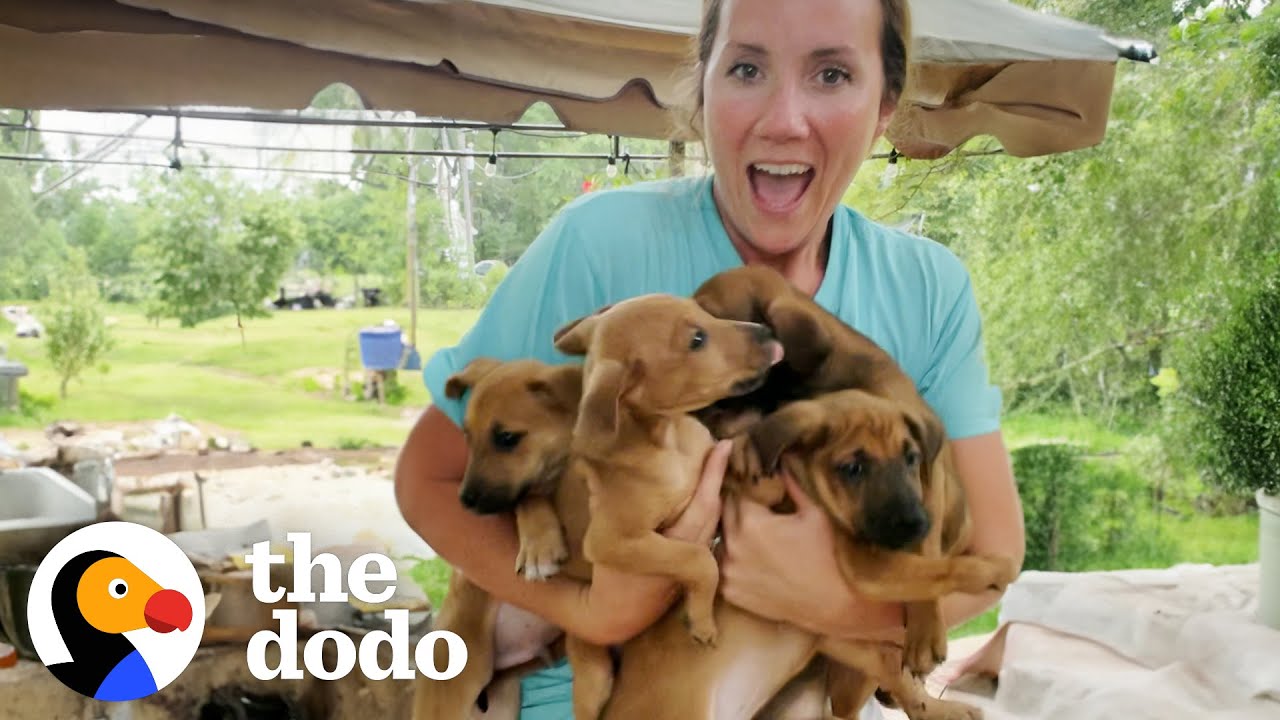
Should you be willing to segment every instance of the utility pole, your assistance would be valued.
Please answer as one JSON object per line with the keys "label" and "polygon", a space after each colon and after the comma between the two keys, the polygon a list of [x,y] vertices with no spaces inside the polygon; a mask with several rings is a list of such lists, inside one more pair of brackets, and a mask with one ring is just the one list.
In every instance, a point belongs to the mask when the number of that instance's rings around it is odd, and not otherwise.
{"label": "utility pole", "polygon": [[[473,230],[473,220],[469,177],[471,164],[475,158],[468,157],[461,159],[461,178],[464,225],[462,242],[463,256],[462,260],[463,270],[470,280],[472,275],[475,261]],[[465,141],[460,146],[466,147]]]}
{"label": "utility pole", "polygon": [[[418,181],[419,158],[411,155],[408,158],[408,176],[406,206],[408,291],[410,311],[410,346],[416,348],[417,313],[419,299],[418,262],[418,242],[416,218],[416,192]],[[413,149],[414,130],[407,127],[408,141],[408,148]]]}

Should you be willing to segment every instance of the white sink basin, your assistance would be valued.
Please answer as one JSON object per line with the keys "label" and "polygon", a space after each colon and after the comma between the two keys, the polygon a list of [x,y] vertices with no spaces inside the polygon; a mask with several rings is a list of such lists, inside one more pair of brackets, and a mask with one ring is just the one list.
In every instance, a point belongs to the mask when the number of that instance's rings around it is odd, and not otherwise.
{"label": "white sink basin", "polygon": [[47,468],[37,467],[0,472],[0,564],[38,563],[51,548],[70,533],[95,521],[97,517],[96,503],[93,497],[60,474]]}

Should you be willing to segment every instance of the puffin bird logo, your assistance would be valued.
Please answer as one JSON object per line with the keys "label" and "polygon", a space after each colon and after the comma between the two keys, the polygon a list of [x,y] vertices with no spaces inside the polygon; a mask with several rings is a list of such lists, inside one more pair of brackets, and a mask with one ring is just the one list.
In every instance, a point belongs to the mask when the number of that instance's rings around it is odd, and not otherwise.
{"label": "puffin bird logo", "polygon": [[65,684],[83,695],[106,701],[129,700],[147,696],[157,691],[156,679],[140,653],[124,633],[147,628],[160,633],[186,630],[192,622],[192,604],[178,591],[163,588],[128,560],[113,552],[96,550],[82,553],[63,566],[54,581],[52,599],[55,621],[73,657],[71,662],[52,665],[49,669]]}
{"label": "puffin bird logo", "polygon": [[50,551],[34,576],[26,609],[34,647],[49,671],[71,690],[100,701],[129,701],[149,696],[172,682],[193,659],[203,633],[205,611],[203,589],[191,561],[171,539],[147,527],[125,522],[92,524],[68,536]]}

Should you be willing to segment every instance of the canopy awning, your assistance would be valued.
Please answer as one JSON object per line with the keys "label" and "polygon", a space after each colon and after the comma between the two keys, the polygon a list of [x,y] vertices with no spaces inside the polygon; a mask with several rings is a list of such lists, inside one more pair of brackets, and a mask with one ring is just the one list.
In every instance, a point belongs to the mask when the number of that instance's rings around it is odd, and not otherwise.
{"label": "canopy awning", "polygon": [[[0,0],[0,106],[27,109],[123,110],[207,106],[284,110],[305,109],[319,90],[338,81],[355,88],[367,107],[504,125],[516,122],[535,101],[549,104],[569,129],[639,137],[680,139],[668,111],[679,102],[679,78],[701,10],[701,0],[192,0]],[[1095,145],[1104,135],[1116,64],[1123,56],[1139,58],[1150,49],[1112,39],[1101,29],[1030,11],[1002,0],[914,0],[916,71],[888,137],[906,157],[939,157],[976,135],[994,135],[1010,154],[1029,157]]]}

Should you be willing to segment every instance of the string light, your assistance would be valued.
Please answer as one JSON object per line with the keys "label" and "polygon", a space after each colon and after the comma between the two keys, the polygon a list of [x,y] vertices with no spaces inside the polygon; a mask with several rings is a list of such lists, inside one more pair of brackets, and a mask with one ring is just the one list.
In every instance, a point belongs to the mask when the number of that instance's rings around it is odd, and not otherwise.
{"label": "string light", "polygon": [[491,129],[492,137],[491,151],[484,169],[484,172],[487,177],[495,177],[497,170],[496,143],[496,139],[498,132],[497,128]]}
{"label": "string light", "polygon": [[885,169],[882,174],[880,184],[880,189],[887,189],[892,185],[899,173],[898,159],[901,155],[894,147],[889,154]]}
{"label": "string light", "polygon": [[606,172],[607,177],[612,178],[616,177],[618,171],[617,166],[617,158],[619,151],[619,146],[620,140],[619,136],[612,136],[612,147],[607,161]]}

